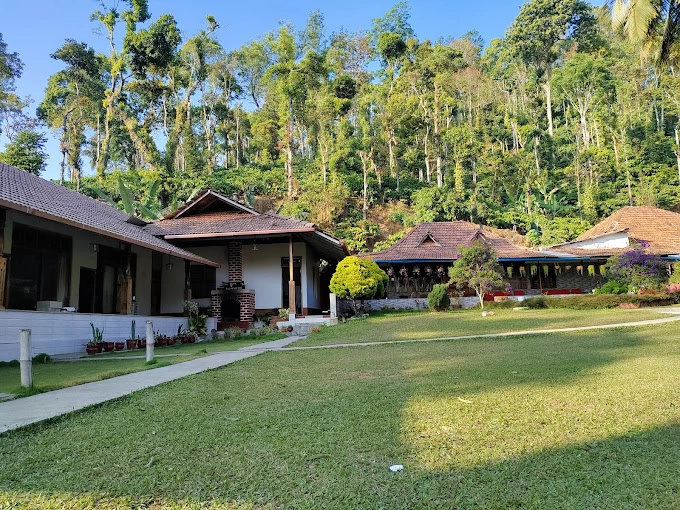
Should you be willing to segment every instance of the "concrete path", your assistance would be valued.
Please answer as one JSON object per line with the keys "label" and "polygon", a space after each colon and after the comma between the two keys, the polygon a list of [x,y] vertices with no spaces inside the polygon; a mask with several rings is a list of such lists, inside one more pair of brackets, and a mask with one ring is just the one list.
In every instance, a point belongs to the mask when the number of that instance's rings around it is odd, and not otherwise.
{"label": "concrete path", "polygon": [[270,350],[277,350],[299,339],[296,335],[282,339],[253,345],[234,351],[228,351],[217,353],[200,358],[164,367],[143,371],[85,384],[0,403],[0,433],[39,422],[127,395],[136,391],[233,363]]}
{"label": "concrete path", "polygon": [[136,391],[233,363],[267,351],[283,351],[368,346],[478,338],[489,338],[604,329],[660,324],[680,320],[680,308],[669,308],[658,311],[673,315],[665,318],[604,325],[502,333],[381,342],[370,342],[302,347],[286,347],[302,337],[292,336],[284,339],[252,345],[235,351],[227,351],[165,367],[135,373],[49,392],[6,402],[0,402],[0,433],[42,421],[121,397]]}

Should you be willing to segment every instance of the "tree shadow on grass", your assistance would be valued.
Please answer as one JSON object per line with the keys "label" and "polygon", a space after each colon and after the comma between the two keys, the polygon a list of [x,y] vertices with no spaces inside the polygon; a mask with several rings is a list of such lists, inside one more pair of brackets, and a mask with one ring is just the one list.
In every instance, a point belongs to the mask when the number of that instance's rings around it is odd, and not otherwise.
{"label": "tree shadow on grass", "polygon": [[[672,507],[677,501],[680,443],[677,423],[620,433],[602,430],[597,439],[525,448],[522,453],[472,457],[467,464],[455,448],[444,462],[428,462],[420,457],[417,448],[438,449],[409,435],[405,412],[413,402],[425,403],[419,411],[427,421],[430,402],[450,400],[468,410],[458,397],[475,402],[502,392],[544,391],[547,399],[551,389],[576,388],[625,361],[666,351],[665,343],[648,348],[648,337],[638,331],[622,330],[606,334],[572,334],[559,337],[534,337],[313,351],[271,353],[151,389],[47,425],[12,433],[0,440],[0,489],[30,497],[40,494],[97,494],[109,497],[129,497],[136,501],[175,501],[204,502],[225,507],[228,502],[302,508],[495,508]],[[387,467],[400,462],[407,468],[394,474]]]}

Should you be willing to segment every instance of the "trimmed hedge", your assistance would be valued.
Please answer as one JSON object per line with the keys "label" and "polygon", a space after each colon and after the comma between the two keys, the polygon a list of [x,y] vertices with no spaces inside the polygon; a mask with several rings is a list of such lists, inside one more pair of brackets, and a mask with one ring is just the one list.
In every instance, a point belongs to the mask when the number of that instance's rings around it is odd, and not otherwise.
{"label": "trimmed hedge", "polygon": [[655,293],[653,294],[593,294],[575,295],[562,298],[542,296],[526,299],[520,302],[512,300],[490,303],[494,308],[510,308],[523,306],[533,309],[559,308],[580,310],[591,309],[606,309],[615,308],[625,304],[645,306],[662,306],[680,303],[680,293]]}

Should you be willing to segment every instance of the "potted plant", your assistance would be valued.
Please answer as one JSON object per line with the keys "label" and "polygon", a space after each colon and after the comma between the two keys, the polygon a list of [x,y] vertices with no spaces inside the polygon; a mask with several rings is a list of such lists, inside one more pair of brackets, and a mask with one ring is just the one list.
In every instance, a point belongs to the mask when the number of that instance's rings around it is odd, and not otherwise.
{"label": "potted plant", "polygon": [[278,311],[278,316],[272,316],[270,319],[270,326],[276,326],[278,322],[288,321],[289,317],[289,309],[287,308],[279,308]]}
{"label": "potted plant", "polygon": [[154,336],[155,340],[155,345],[159,347],[162,347],[167,346],[167,338],[163,335],[160,334],[160,331],[156,331]]}
{"label": "potted plant", "polygon": [[131,333],[130,338],[126,340],[127,348],[128,350],[132,350],[137,348],[136,329],[136,324],[135,320],[131,320]]}
{"label": "potted plant", "polygon": [[114,343],[114,347],[115,351],[121,351],[125,349],[126,343],[127,342],[120,340],[122,341],[117,341]]}
{"label": "potted plant", "polygon": [[86,352],[89,354],[101,353],[103,349],[103,329],[95,328],[92,322],[90,324],[92,332],[92,336],[90,340],[86,343]]}
{"label": "potted plant", "polygon": [[184,301],[184,309],[188,316],[188,321],[189,327],[186,329],[190,336],[189,342],[191,343],[195,342],[197,336],[206,334],[206,328],[205,330],[207,316],[201,313],[199,309],[198,304],[192,301]]}

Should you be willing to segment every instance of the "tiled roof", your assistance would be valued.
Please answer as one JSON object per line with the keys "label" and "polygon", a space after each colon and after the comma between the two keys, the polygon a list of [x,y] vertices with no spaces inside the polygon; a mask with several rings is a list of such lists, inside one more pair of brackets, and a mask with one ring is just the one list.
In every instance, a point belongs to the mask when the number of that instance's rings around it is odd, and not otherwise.
{"label": "tiled roof", "polygon": [[150,224],[144,227],[147,232],[157,236],[195,236],[215,234],[222,234],[230,236],[245,236],[257,233],[281,233],[307,231],[316,231],[314,224],[280,216],[270,212],[259,214],[229,212],[210,212],[184,216],[174,219],[163,219]]}
{"label": "tiled roof", "polygon": [[[398,260],[454,260],[459,246],[469,244],[480,232],[479,226],[468,222],[460,221],[442,222],[421,223],[394,245],[384,251],[367,254],[365,256],[379,261]],[[492,246],[500,259],[510,259],[521,260],[551,257],[545,254],[514,245],[495,233],[482,230],[481,234]]]}
{"label": "tiled roof", "polygon": [[248,213],[257,215],[258,213],[252,209],[242,204],[235,200],[232,200],[222,194],[208,188],[204,188],[197,193],[194,197],[175,211],[165,216],[166,220],[190,214],[205,212],[206,209],[218,203],[219,210],[227,210],[233,212],[237,212]]}
{"label": "tiled roof", "polygon": [[101,234],[128,243],[182,258],[214,266],[218,264],[184,250],[155,237],[138,226],[128,222],[129,215],[103,202],[91,198],[6,164],[0,162],[0,206],[16,210],[24,213],[41,217],[81,229]]}
{"label": "tiled roof", "polygon": [[647,250],[658,255],[680,254],[680,214],[649,206],[627,206],[620,209],[571,242],[556,246],[551,249],[587,256],[597,256],[596,252],[602,256],[608,256],[626,250],[616,249],[605,249],[589,250],[585,248],[571,248],[574,243],[596,239],[605,235],[626,232],[631,242],[636,241],[646,246]]}

